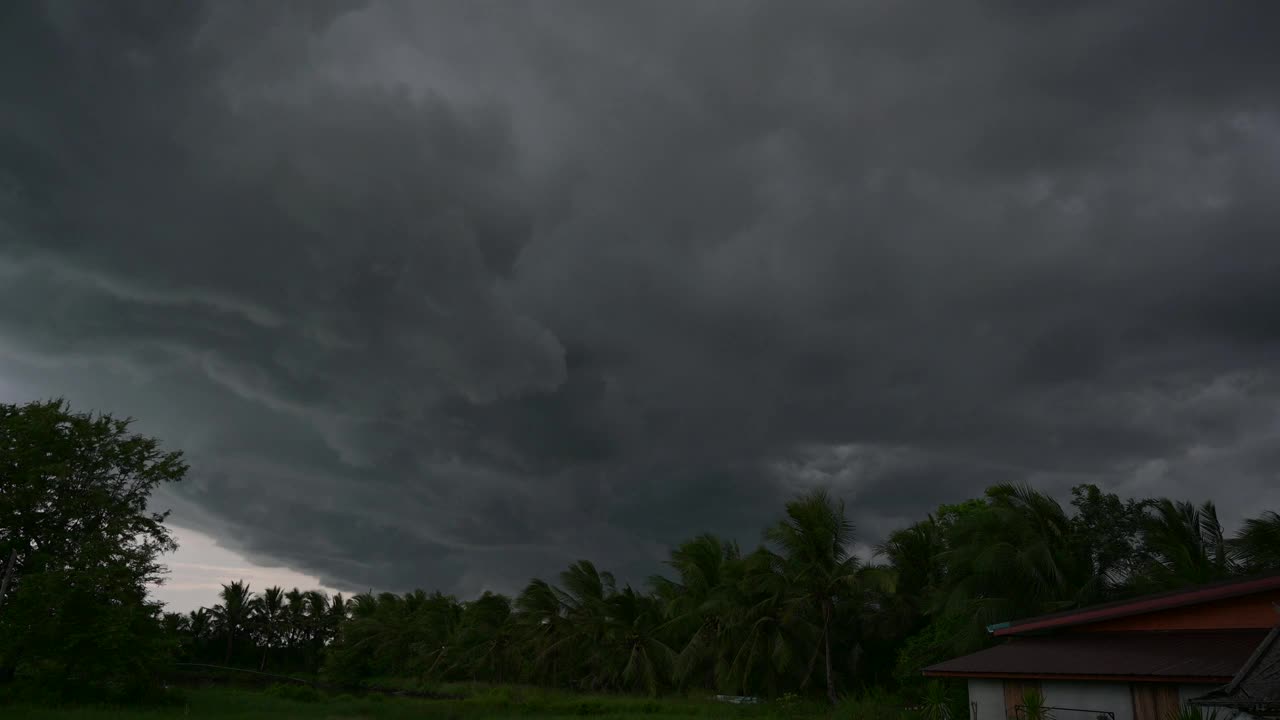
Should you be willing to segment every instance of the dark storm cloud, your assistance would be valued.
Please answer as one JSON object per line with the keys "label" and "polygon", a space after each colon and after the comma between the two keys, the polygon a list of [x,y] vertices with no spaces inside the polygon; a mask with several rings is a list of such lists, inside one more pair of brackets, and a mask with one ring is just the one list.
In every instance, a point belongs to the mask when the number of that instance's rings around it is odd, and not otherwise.
{"label": "dark storm cloud", "polygon": [[137,417],[192,456],[193,479],[169,498],[179,519],[248,552],[316,573],[338,587],[509,588],[588,556],[638,578],[656,569],[666,543],[709,529],[751,542],[792,492],[821,483],[840,490],[872,542],[894,525],[1001,480],[1027,480],[1056,493],[1087,480],[1131,492],[1216,497],[1232,519],[1278,497],[1275,454],[1280,267],[1280,122],[1273,76],[1275,10],[1265,3],[896,3],[464,3],[57,3],[0,10],[0,308],[0,380]]}

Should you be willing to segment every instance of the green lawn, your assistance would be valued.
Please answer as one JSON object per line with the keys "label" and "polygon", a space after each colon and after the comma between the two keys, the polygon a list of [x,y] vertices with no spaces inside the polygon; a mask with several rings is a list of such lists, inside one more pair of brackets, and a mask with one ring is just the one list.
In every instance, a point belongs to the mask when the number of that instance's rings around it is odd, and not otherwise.
{"label": "green lawn", "polygon": [[427,700],[378,696],[332,696],[293,691],[260,691],[229,689],[182,689],[183,702],[172,706],[141,709],[98,707],[43,708],[26,705],[0,705],[0,717],[15,720],[108,720],[178,718],[232,720],[371,720],[421,718],[483,720],[528,717],[553,719],[591,717],[615,720],[650,718],[829,718],[832,714],[818,706],[804,704],[737,706],[706,699],[650,699],[630,697],[571,695],[535,689],[499,687],[487,689],[461,700]]}

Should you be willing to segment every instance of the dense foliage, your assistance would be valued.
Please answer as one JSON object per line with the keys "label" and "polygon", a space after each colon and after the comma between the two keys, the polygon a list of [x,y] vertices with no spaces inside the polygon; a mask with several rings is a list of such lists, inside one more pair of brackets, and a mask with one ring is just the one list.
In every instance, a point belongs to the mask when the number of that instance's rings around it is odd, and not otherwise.
{"label": "dense foliage", "polygon": [[635,588],[584,559],[573,563],[552,582],[533,579],[514,597],[488,593],[467,602],[438,592],[362,594],[352,597],[227,583],[216,605],[186,614],[163,614],[145,591],[160,573],[159,556],[175,547],[159,516],[146,508],[151,491],[187,471],[179,454],[161,451],[156,440],[130,433],[128,421],[73,413],[61,402],[0,407],[0,682],[24,679],[64,694],[71,690],[120,695],[145,689],[174,660],[276,672],[320,674],[340,684],[409,677],[421,682],[477,681],[532,684],[564,689],[657,694],[697,689],[731,694],[825,698],[894,688],[939,718],[955,696],[944,686],[921,683],[921,667],[988,642],[988,624],[1144,593],[1280,569],[1280,514],[1264,512],[1228,536],[1211,501],[1198,504],[1158,498],[1124,499],[1088,484],[1075,488],[1068,506],[1025,485],[994,485],[980,498],[948,506],[887,536],[869,562],[852,554],[856,534],[841,500],[820,489],[795,498],[752,550],[713,535],[700,535],[671,549],[667,572]]}
{"label": "dense foliage", "polygon": [[16,406],[0,404],[0,562],[6,563],[0,582],[0,680],[23,679],[57,694],[127,695],[143,691],[170,656],[158,621],[160,606],[147,598],[146,588],[160,573],[159,555],[175,548],[161,516],[147,511],[148,495],[161,483],[179,480],[187,470],[178,453],[163,452],[154,439],[131,433],[128,421],[71,412],[64,403],[55,401]]}
{"label": "dense foliage", "polygon": [[464,681],[521,682],[569,689],[657,694],[692,689],[776,697],[790,693],[827,698],[879,688],[903,690],[915,703],[956,696],[920,682],[921,667],[988,643],[987,624],[1248,573],[1280,571],[1275,542],[1280,520],[1273,512],[1248,521],[1234,538],[1226,536],[1211,502],[1198,505],[1161,499],[1123,499],[1089,484],[1076,487],[1067,506],[1024,485],[994,485],[979,499],[940,507],[935,514],[889,535],[869,564],[850,554],[856,537],[840,500],[818,490],[787,503],[783,519],[765,530],[761,546],[747,553],[732,541],[704,534],[672,548],[667,574],[650,578],[644,590],[626,585],[585,559],[570,565],[553,583],[535,578],[514,598],[489,593],[468,602],[436,592],[361,594],[350,599],[269,588],[255,595],[239,582],[225,586],[219,606],[169,618],[188,657],[276,670],[316,669],[337,683],[406,676],[430,682]]}

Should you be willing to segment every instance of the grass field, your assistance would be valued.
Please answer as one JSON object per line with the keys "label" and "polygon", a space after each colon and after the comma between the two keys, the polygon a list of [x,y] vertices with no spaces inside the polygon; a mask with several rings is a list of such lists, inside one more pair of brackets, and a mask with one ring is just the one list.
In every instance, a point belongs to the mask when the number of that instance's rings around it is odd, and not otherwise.
{"label": "grass field", "polygon": [[383,720],[421,718],[476,720],[534,717],[548,720],[588,717],[616,720],[648,718],[780,718],[812,719],[833,717],[831,711],[817,704],[791,703],[738,706],[705,699],[651,699],[632,697],[575,695],[515,687],[496,687],[473,692],[462,700],[430,700],[381,696],[324,695],[305,688],[274,688],[263,691],[219,688],[185,689],[180,692],[180,701],[168,706],[146,708],[80,707],[49,708],[26,705],[0,705],[0,717],[15,720],[108,720],[178,718],[217,720]]}

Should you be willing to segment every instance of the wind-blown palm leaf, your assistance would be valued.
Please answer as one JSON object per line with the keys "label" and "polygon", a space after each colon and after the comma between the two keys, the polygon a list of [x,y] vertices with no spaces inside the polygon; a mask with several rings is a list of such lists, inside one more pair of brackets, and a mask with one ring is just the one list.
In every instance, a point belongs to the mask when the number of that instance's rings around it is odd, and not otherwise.
{"label": "wind-blown palm leaf", "polygon": [[1198,507],[1188,502],[1163,499],[1153,505],[1143,528],[1143,545],[1148,564],[1139,585],[1147,590],[1169,589],[1210,582],[1230,576],[1236,569],[1213,503],[1208,501]]}
{"label": "wind-blown palm leaf", "polygon": [[1229,543],[1229,548],[1235,561],[1248,572],[1263,572],[1280,571],[1280,513],[1269,511],[1259,517],[1247,519],[1238,533]]}

